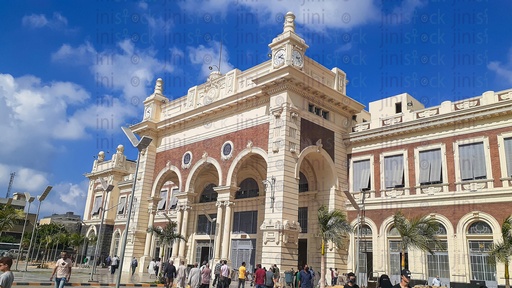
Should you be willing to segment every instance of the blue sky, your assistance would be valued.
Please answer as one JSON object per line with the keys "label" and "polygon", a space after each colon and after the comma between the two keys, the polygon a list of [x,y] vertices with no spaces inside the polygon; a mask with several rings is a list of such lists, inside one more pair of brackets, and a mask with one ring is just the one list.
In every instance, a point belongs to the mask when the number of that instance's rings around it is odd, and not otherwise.
{"label": "blue sky", "polygon": [[38,196],[48,184],[55,187],[41,207],[41,216],[69,211],[82,215],[88,183],[83,174],[91,171],[94,156],[101,150],[108,152],[105,158],[110,159],[118,144],[123,144],[128,158],[135,159],[136,155],[121,130],[120,126],[141,121],[143,113],[142,101],[152,92],[156,78],[163,78],[166,97],[173,99],[183,96],[190,87],[204,82],[209,72],[208,65],[218,65],[222,42],[221,72],[236,68],[243,70],[268,60],[268,43],[282,31],[283,16],[288,10],[296,14],[296,32],[304,38],[310,47],[305,54],[329,68],[338,67],[346,72],[349,82],[346,94],[367,106],[369,102],[404,92],[408,92],[428,107],[438,105],[443,101],[469,98],[490,90],[497,91],[512,88],[512,37],[510,21],[511,1],[443,0],[372,1],[368,0],[271,0],[211,0],[207,1],[155,0],[96,0],[87,1],[0,1],[0,148],[0,196],[6,196],[10,172],[17,172],[12,192],[28,192]]}

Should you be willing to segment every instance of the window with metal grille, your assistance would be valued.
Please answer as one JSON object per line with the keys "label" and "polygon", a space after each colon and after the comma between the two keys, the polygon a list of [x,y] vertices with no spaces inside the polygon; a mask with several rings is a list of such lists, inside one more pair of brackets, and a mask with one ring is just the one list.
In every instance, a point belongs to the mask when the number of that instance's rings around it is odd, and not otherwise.
{"label": "window with metal grille", "polygon": [[300,225],[301,229],[301,233],[307,233],[308,231],[308,207],[299,207],[298,210],[298,221]]}
{"label": "window with metal grille", "polygon": [[258,211],[244,211],[242,212],[235,212],[233,215],[233,225],[232,232],[235,234],[241,234],[245,233],[250,234],[256,234],[257,232],[258,224],[257,219],[258,215]]}

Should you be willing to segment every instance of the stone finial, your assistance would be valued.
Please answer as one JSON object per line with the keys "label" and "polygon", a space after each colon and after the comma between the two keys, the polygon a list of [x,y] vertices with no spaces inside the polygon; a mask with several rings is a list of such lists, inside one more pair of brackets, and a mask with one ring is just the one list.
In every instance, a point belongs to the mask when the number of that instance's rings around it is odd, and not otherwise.
{"label": "stone finial", "polygon": [[124,146],[122,145],[118,145],[117,148],[116,153],[119,154],[123,154],[124,152]]}
{"label": "stone finial", "polygon": [[98,158],[97,156],[98,162],[103,162],[105,158],[105,153],[104,151],[100,151],[98,154]]}
{"label": "stone finial", "polygon": [[295,32],[295,26],[294,22],[295,16],[292,12],[287,12],[287,13],[285,16],[284,28],[283,32],[292,31],[290,32]]}
{"label": "stone finial", "polygon": [[163,82],[162,78],[158,78],[156,81],[156,82],[154,90],[154,94],[158,94],[163,95]]}

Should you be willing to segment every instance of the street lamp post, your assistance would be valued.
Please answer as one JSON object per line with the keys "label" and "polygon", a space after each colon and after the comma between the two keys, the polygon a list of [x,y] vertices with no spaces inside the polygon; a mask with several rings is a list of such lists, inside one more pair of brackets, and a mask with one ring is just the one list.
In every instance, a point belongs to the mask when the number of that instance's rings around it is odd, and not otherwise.
{"label": "street lamp post", "polygon": [[[211,246],[212,246],[212,227],[214,222],[216,222],[217,218],[213,218],[213,219],[203,210],[206,217],[210,223],[209,236],[209,242],[208,257],[210,258],[208,262],[211,260],[213,261],[213,256],[212,253],[213,250]],[[213,264],[213,262],[212,261],[212,266]]]}
{"label": "street lamp post", "polygon": [[89,281],[94,281],[94,275],[96,272],[98,253],[99,248],[101,240],[101,232],[103,227],[105,212],[106,212],[105,207],[107,203],[107,199],[108,193],[115,187],[112,185],[110,185],[105,182],[103,178],[100,177],[100,181],[103,189],[105,193],[105,196],[104,203],[100,209],[102,210],[101,213],[101,217],[99,229],[97,235],[96,247],[95,248],[93,263],[92,267]]}
{"label": "street lamp post", "polygon": [[27,257],[24,271],[27,271],[29,260],[30,253],[32,252],[32,246],[34,238],[36,226],[36,223],[39,215],[41,204],[47,196],[53,187],[48,185],[41,195],[37,196],[37,200],[39,201],[38,207],[34,224],[28,251],[27,252]]}
{"label": "street lamp post", "polygon": [[[22,244],[28,218],[28,216],[30,212],[30,208],[31,204],[35,199],[36,198],[30,195],[30,194],[26,192],[25,195],[25,201],[29,203],[27,213],[26,211],[25,219],[22,232],[21,238],[18,251],[18,256],[17,258],[15,270],[17,271],[18,269],[18,264],[20,260],[21,256],[23,252],[22,248]],[[27,261],[28,259],[28,253],[26,259]],[[34,225],[35,227],[35,222]]]}
{"label": "street lamp post", "polygon": [[130,200],[128,207],[127,215],[128,215],[126,222],[125,228],[125,232],[122,240],[120,257],[119,264],[119,272],[117,275],[116,288],[120,287],[121,276],[123,269],[123,265],[125,253],[126,244],[128,235],[128,231],[132,214],[132,209],[137,180],[138,174],[138,170],[141,156],[141,152],[147,148],[151,143],[153,139],[147,136],[143,136],[139,141],[133,131],[126,127],[121,127],[123,131],[127,137],[130,141],[132,145],[138,149],[138,153],[136,162],[136,166]]}

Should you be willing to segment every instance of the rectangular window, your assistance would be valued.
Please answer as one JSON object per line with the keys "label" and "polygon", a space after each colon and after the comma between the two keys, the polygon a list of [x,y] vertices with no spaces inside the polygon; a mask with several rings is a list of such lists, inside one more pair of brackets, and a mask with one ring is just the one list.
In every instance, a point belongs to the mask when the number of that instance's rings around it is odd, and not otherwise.
{"label": "rectangular window", "polygon": [[400,188],[404,187],[404,174],[403,155],[398,155],[394,156],[384,157],[384,170],[385,184],[385,188]]}
{"label": "rectangular window", "polygon": [[157,208],[160,212],[160,210],[165,210],[167,201],[168,191],[166,190],[162,190],[160,194],[161,199],[158,204]]}
{"label": "rectangular window", "polygon": [[401,113],[402,113],[402,103],[400,102],[396,103],[395,104],[395,110],[396,114]]}
{"label": "rectangular window", "polygon": [[353,192],[368,191],[369,191],[371,187],[370,180],[370,160],[368,159],[369,160],[354,161],[353,164]]}
{"label": "rectangular window", "polygon": [[448,254],[447,251],[447,240],[440,240],[440,247],[434,246],[433,243],[429,243],[429,247],[436,253],[434,254],[427,253],[427,259],[428,277],[433,278],[440,275],[440,278],[445,278],[450,279],[449,271],[450,271]]}
{"label": "rectangular window", "polygon": [[[206,216],[207,215],[199,215],[198,218],[197,225],[196,234],[205,235],[215,235],[216,221],[210,222]],[[209,216],[212,220],[216,218],[216,214],[209,214]]]}
{"label": "rectangular window", "polygon": [[235,212],[233,216],[233,225],[232,232],[236,234],[244,234],[242,233],[251,234],[257,234],[258,225],[257,221],[258,211],[245,211],[243,212]]}
{"label": "rectangular window", "polygon": [[507,170],[507,175],[508,177],[512,177],[512,138],[507,138],[505,139],[504,140],[504,145],[505,155]]}
{"label": "rectangular window", "polygon": [[442,183],[442,170],[441,149],[432,149],[434,150],[420,151],[419,154],[419,179],[420,185],[425,185]]}
{"label": "rectangular window", "polygon": [[98,215],[102,205],[102,195],[98,195],[100,196],[96,196],[94,202],[92,211],[92,215]]}
{"label": "rectangular window", "polygon": [[307,233],[308,231],[308,207],[299,207],[298,210],[298,221],[300,225],[301,229],[301,232],[299,233]]}
{"label": "rectangular window", "polygon": [[125,214],[124,213],[126,206],[126,197],[121,197],[120,200],[117,212],[118,216],[119,215]]}
{"label": "rectangular window", "polygon": [[171,204],[170,208],[171,210],[176,209],[178,202],[177,194],[179,193],[179,188],[173,188],[172,191],[171,200]]}
{"label": "rectangular window", "polygon": [[327,120],[329,120],[329,112],[327,111],[322,111],[322,117]]}
{"label": "rectangular window", "polygon": [[487,179],[486,167],[486,163],[484,150],[484,146],[482,142],[476,143],[461,145],[459,145],[459,159],[461,178],[462,181],[470,180],[483,179]]}
{"label": "rectangular window", "polygon": [[315,109],[314,105],[310,104],[308,106],[308,111],[312,113],[314,113],[314,109]]}

